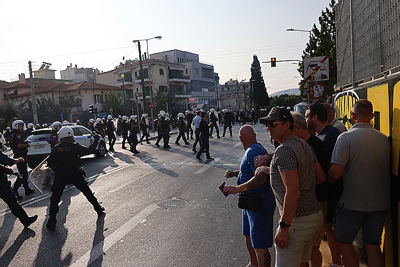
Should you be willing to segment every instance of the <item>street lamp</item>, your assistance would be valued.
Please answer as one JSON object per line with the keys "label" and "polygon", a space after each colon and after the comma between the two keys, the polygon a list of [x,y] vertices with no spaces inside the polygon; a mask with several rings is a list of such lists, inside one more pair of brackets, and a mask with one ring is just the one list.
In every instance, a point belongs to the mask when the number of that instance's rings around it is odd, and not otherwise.
{"label": "street lamp", "polygon": [[[141,48],[140,41],[146,41],[147,51],[147,57],[149,56],[148,53],[149,53],[148,48],[148,41],[154,39],[162,39],[162,36],[156,36],[154,37],[145,39],[135,40],[131,41],[134,43],[137,43],[138,45],[139,54],[140,74],[142,90],[143,98],[143,107],[145,110],[146,106],[146,99],[144,83],[143,70],[142,61]],[[153,119],[153,109],[151,109],[151,115],[152,127],[154,130]],[[152,88],[150,88],[150,101],[152,101]],[[149,70],[150,66],[148,63],[148,73],[150,72]]]}
{"label": "street lamp", "polygon": [[[297,29],[289,28],[290,29],[286,29],[286,31],[295,32],[307,32],[309,33],[309,37],[311,40],[311,37],[312,31],[310,30]],[[310,102],[310,93],[309,89],[307,94],[308,98],[308,105]]]}

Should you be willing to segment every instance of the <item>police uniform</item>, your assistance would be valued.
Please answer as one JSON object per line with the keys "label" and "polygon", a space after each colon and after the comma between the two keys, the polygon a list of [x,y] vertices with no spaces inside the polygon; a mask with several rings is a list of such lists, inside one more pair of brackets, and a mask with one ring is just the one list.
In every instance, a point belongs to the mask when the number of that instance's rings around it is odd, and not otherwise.
{"label": "police uniform", "polygon": [[69,127],[63,127],[60,131],[64,128],[69,128],[72,133],[71,137],[60,138],[60,143],[53,148],[48,159],[48,164],[55,174],[54,183],[52,189],[52,195],[50,200],[49,215],[49,219],[46,226],[51,229],[55,228],[56,220],[56,215],[59,209],[59,203],[65,186],[72,183],[77,189],[81,191],[92,205],[99,216],[104,214],[104,208],[100,205],[84,178],[85,174],[81,166],[81,161],[80,157],[85,155],[94,153],[98,143],[98,138],[96,135],[94,143],[87,148],[79,144],[74,142],[72,129]]}
{"label": "police uniform", "polygon": [[90,123],[88,123],[88,128],[90,131],[94,131],[95,129],[93,123],[88,122]]}
{"label": "police uniform", "polygon": [[[37,215],[30,217],[29,218],[25,211],[17,201],[16,197],[10,186],[10,183],[7,178],[7,174],[12,173],[12,170],[4,167],[0,165],[0,198],[7,204],[13,215],[15,215],[26,228],[31,224],[37,219]],[[15,160],[8,157],[1,152],[0,153],[0,164],[10,166],[15,164]]]}
{"label": "police uniform", "polygon": [[157,139],[155,145],[159,147],[159,143],[162,138],[161,123],[161,117],[159,117],[156,121],[155,119],[155,123],[157,126]]}
{"label": "police uniform", "polygon": [[116,141],[116,137],[114,131],[115,131],[115,127],[113,122],[112,119],[110,119],[107,121],[106,128],[106,132],[109,142],[109,149],[110,151],[114,151],[114,149],[113,147]]}
{"label": "police uniform", "polygon": [[142,132],[142,136],[140,141],[141,143],[146,136],[146,142],[147,144],[151,143],[149,141],[149,133],[148,129],[149,127],[147,123],[146,122],[146,118],[144,117],[142,117],[140,123],[140,127]]}
{"label": "police uniform", "polygon": [[125,120],[123,120],[122,123],[122,127],[121,131],[122,137],[122,148],[125,149],[126,147],[125,148],[125,143],[128,138],[129,130],[129,125],[127,121]]}
{"label": "police uniform", "polygon": [[226,132],[226,129],[229,128],[231,138],[232,136],[232,130],[233,116],[232,112],[228,111],[226,111],[223,116],[224,122],[224,128],[222,137],[224,137]]}
{"label": "police uniform", "polygon": [[160,126],[161,134],[163,139],[164,145],[163,147],[166,148],[170,148],[169,143],[169,136],[170,126],[169,121],[167,121],[165,117],[161,117],[160,122]]}
{"label": "police uniform", "polygon": [[179,145],[179,141],[181,137],[186,145],[189,145],[189,143],[186,138],[185,135],[186,126],[185,122],[183,118],[179,118],[177,125],[178,127],[179,133],[175,142],[175,144]]}
{"label": "police uniform", "polygon": [[187,125],[187,130],[186,128],[187,134],[187,139],[189,139],[189,132],[190,134],[190,138],[193,139],[193,130],[190,126],[194,117],[195,116],[191,113],[189,113],[186,115]]}
{"label": "police uniform", "polygon": [[94,127],[95,131],[104,138],[105,137],[105,133],[104,129],[103,124],[102,122],[97,122],[95,126]]}
{"label": "police uniform", "polygon": [[17,197],[20,198],[18,191],[19,188],[22,184],[25,190],[25,195],[33,194],[34,190],[30,189],[28,185],[28,181],[27,158],[27,151],[28,151],[27,147],[30,146],[26,143],[24,131],[14,130],[11,137],[11,144],[10,144],[12,151],[13,149],[14,158],[22,157],[24,160],[23,162],[17,163],[17,168],[20,175],[17,178],[14,184],[13,189]]}
{"label": "police uniform", "polygon": [[197,159],[201,160],[201,155],[204,151],[206,154],[207,160],[212,160],[212,159],[209,153],[209,126],[207,123],[207,121],[202,118],[202,119],[200,122],[200,128],[199,126],[200,134],[200,141],[201,139],[200,145],[200,149],[196,156]]}
{"label": "police uniform", "polygon": [[217,123],[218,119],[215,115],[214,112],[210,112],[210,119],[211,125],[210,136],[212,139],[213,128],[215,127],[217,135],[217,138],[222,138],[219,135],[219,131]]}
{"label": "police uniform", "polygon": [[130,127],[128,140],[130,145],[130,151],[136,154],[137,153],[139,153],[136,148],[138,143],[139,143],[137,137],[138,130],[138,126],[137,122],[133,119],[131,119],[129,123],[129,125]]}

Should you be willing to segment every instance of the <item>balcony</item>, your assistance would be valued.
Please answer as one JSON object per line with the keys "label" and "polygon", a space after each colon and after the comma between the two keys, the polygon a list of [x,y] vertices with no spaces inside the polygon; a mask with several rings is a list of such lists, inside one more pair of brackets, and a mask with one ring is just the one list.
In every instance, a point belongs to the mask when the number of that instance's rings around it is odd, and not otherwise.
{"label": "balcony", "polygon": [[190,81],[191,81],[189,76],[179,75],[174,74],[170,74],[169,77],[169,82],[177,82],[186,83],[190,83]]}
{"label": "balcony", "polygon": [[[141,83],[141,81],[140,77],[135,77],[135,83]],[[144,77],[144,82],[147,83],[145,82],[150,82],[153,80],[147,77]]]}

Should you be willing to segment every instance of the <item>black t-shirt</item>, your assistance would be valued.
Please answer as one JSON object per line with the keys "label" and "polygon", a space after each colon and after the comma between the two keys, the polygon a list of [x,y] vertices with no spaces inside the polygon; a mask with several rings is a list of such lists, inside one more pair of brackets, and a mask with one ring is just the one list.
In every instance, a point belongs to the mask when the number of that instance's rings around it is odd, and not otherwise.
{"label": "black t-shirt", "polygon": [[316,156],[318,161],[325,173],[326,174],[327,174],[330,167],[330,154],[328,148],[319,138],[314,135],[311,135],[307,142],[312,148]]}
{"label": "black t-shirt", "polygon": [[338,129],[330,125],[327,125],[319,135],[318,133],[318,138],[326,145],[329,151],[329,155],[331,159],[331,157],[336,141],[338,137],[341,133]]}

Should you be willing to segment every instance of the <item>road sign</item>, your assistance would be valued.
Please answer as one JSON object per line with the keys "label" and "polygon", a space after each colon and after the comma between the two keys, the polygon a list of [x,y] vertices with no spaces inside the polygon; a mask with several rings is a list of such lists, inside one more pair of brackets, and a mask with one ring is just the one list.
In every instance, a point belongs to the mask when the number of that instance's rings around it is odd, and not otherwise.
{"label": "road sign", "polygon": [[309,93],[310,91],[310,96],[314,99],[318,99],[323,97],[325,93],[325,86],[323,84],[319,83],[314,83],[310,86]]}
{"label": "road sign", "polygon": [[154,108],[154,104],[150,102],[149,105],[148,105],[150,109],[153,109]]}
{"label": "road sign", "polygon": [[304,80],[307,80],[312,82],[315,81],[324,81],[329,80],[329,57],[327,56],[322,56],[318,57],[304,58]]}
{"label": "road sign", "polygon": [[97,117],[102,118],[108,117],[107,116],[107,114],[105,113],[99,113],[98,112]]}

